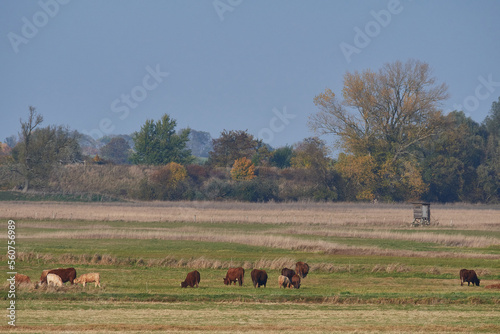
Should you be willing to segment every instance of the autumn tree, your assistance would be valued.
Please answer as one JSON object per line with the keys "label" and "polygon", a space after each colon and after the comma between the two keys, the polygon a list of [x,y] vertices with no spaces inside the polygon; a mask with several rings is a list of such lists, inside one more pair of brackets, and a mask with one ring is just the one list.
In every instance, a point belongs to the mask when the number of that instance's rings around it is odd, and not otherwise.
{"label": "autumn tree", "polygon": [[[344,77],[344,86],[341,100],[337,98],[336,94],[329,89],[315,97],[314,102],[320,111],[310,117],[309,126],[319,135],[333,135],[337,144],[345,153],[356,157],[365,156],[372,156],[376,164],[374,170],[379,182],[388,185],[385,190],[405,188],[405,181],[411,180],[415,185],[421,183],[421,172],[414,154],[416,148],[424,141],[440,131],[445,121],[440,110],[440,103],[448,98],[447,87],[444,83],[438,84],[432,74],[428,64],[414,60],[410,60],[405,63],[398,61],[386,64],[377,72],[366,70],[362,72],[346,73]],[[426,190],[421,187],[415,187],[421,191]],[[420,195],[413,193],[412,198]],[[382,188],[377,192],[383,192]]]}
{"label": "autumn tree", "polygon": [[237,160],[243,157],[250,159],[256,154],[262,145],[262,141],[256,139],[246,131],[238,130],[240,131],[231,131],[223,130],[219,138],[212,140],[212,151],[209,152],[209,158],[208,163],[213,166],[224,167],[230,167]]}
{"label": "autumn tree", "polygon": [[255,172],[255,166],[252,162],[252,161],[245,157],[244,157],[237,159],[234,163],[230,173],[233,180],[241,181],[242,180],[250,180],[256,177]]}
{"label": "autumn tree", "polygon": [[171,162],[176,162],[182,164],[187,164],[192,162],[193,158],[190,150],[185,147],[188,140],[190,129],[181,130],[178,135],[175,130],[176,121],[170,118],[166,113],[161,119],[157,121],[149,120],[142,126],[140,131],[133,134],[133,138],[135,150],[131,157],[132,162],[136,164],[165,165]]}

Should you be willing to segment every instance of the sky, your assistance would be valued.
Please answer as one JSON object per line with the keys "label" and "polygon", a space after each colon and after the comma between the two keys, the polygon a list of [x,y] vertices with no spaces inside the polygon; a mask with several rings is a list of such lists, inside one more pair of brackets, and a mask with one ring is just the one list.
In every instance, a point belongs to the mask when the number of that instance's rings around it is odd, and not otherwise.
{"label": "sky", "polygon": [[[306,125],[310,116],[318,111],[313,102],[314,97],[328,88],[341,96],[344,73],[379,69],[386,63],[415,59],[429,64],[438,83],[447,83],[450,97],[442,106],[444,113],[460,109],[477,122],[482,122],[500,96],[500,0],[467,1],[457,0],[430,1],[392,0],[381,1],[279,0],[105,0],[1,0],[0,8],[0,141],[20,131],[20,119],[26,119],[31,105],[44,117],[44,125],[63,125],[96,138],[106,135],[133,134],[148,120],[159,120],[165,113],[177,121],[177,129],[189,128],[209,132],[214,139],[224,130],[244,130],[274,147],[292,145],[316,134]],[[322,137],[330,145],[332,137]]]}

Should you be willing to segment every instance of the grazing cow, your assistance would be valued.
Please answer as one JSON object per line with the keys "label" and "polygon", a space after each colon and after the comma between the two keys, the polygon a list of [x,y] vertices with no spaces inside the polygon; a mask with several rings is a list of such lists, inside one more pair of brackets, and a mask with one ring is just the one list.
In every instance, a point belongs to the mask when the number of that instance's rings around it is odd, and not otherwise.
{"label": "grazing cow", "polygon": [[292,285],[295,289],[299,289],[301,284],[301,280],[300,276],[296,274],[296,275],[293,276],[291,282],[291,287]]}
{"label": "grazing cow", "polygon": [[278,278],[279,287],[282,288],[280,287],[286,288],[291,286],[291,283],[288,277],[283,275],[280,275]]}
{"label": "grazing cow", "polygon": [[63,286],[63,282],[61,278],[61,277],[56,274],[49,273],[46,277],[48,286],[53,285],[58,287],[62,287]]}
{"label": "grazing cow", "polygon": [[90,283],[94,282],[96,288],[97,286],[101,287],[100,280],[100,274],[98,273],[88,273],[86,274],[82,274],[81,276],[74,280],[75,285],[76,284],[81,283],[85,288],[86,284],[86,283]]}
{"label": "grazing cow", "polygon": [[243,284],[244,273],[244,269],[241,267],[237,267],[239,268],[229,268],[228,270],[225,278],[223,278],[225,286],[226,285],[231,285],[234,281],[234,285],[236,285],[236,281],[238,281],[240,286],[244,285]]}
{"label": "grazing cow", "polygon": [[473,270],[461,269],[459,275],[460,275],[461,285],[462,287],[463,285],[463,283],[466,282],[468,283],[468,287],[469,286],[471,282],[473,285],[479,286],[480,284],[480,279],[478,279],[476,272]]}
{"label": "grazing cow", "polygon": [[295,267],[296,274],[303,278],[305,278],[307,275],[309,271],[309,266],[307,263],[301,262],[297,262],[296,265],[296,269]]}
{"label": "grazing cow", "polygon": [[23,284],[27,284],[31,283],[31,282],[30,278],[26,275],[16,273],[15,276],[15,283],[16,285]]}
{"label": "grazing cow", "polygon": [[254,269],[251,273],[251,276],[254,288],[256,288],[262,286],[266,287],[268,276],[265,270]]}
{"label": "grazing cow", "polygon": [[[50,273],[58,275],[62,280],[63,284],[64,283],[69,281],[72,285],[76,277],[76,270],[73,268],[68,268],[64,269],[58,268],[59,269],[54,269],[47,271],[46,275],[50,274]],[[45,270],[43,271],[40,283],[42,284],[47,283],[47,281],[46,276],[44,279]]]}
{"label": "grazing cow", "polygon": [[294,270],[286,268],[283,268],[281,272],[281,275],[285,276],[289,278],[290,281],[295,274],[296,274]]}
{"label": "grazing cow", "polygon": [[199,272],[195,270],[196,271],[189,272],[184,282],[181,282],[181,286],[182,288],[186,288],[188,286],[192,287],[196,286],[197,287],[199,286],[200,278],[200,274]]}

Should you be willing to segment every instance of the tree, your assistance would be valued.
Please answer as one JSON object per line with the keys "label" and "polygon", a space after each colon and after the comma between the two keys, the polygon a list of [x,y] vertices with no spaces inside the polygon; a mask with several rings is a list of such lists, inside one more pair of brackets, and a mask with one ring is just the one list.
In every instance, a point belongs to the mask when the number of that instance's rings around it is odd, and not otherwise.
{"label": "tree", "polygon": [[273,166],[277,167],[281,169],[286,168],[291,166],[291,160],[293,153],[293,148],[290,146],[286,145],[286,146],[278,148],[271,153],[270,161],[270,165]]}
{"label": "tree", "polygon": [[443,202],[466,201],[474,202],[478,200],[477,173],[477,167],[481,164],[484,154],[484,139],[480,125],[467,116],[461,111],[454,111],[445,116],[447,125],[440,134],[433,136],[432,140],[426,141],[422,146],[423,157],[422,162],[422,173],[425,183],[429,185],[428,190],[425,195],[425,200]]}
{"label": "tree", "polygon": [[234,163],[230,173],[233,180],[238,180],[236,181],[245,180],[250,180],[256,177],[255,172],[255,167],[251,160],[245,157],[236,160]]}
{"label": "tree", "polygon": [[29,107],[28,121],[21,121],[21,132],[19,136],[22,140],[12,149],[12,156],[14,161],[13,170],[23,177],[23,191],[27,191],[30,185],[33,180],[42,181],[46,180],[55,166],[59,164],[66,164],[81,161],[81,152],[76,132],[70,133],[68,129],[61,126],[50,126],[43,128],[38,127],[43,121],[43,116],[37,113],[35,107]]}
{"label": "tree", "polygon": [[246,131],[231,131],[223,130],[219,138],[213,139],[212,144],[213,148],[211,152],[210,150],[208,163],[213,166],[225,167],[229,167],[237,160],[244,157],[251,159],[258,150],[262,143],[262,141],[254,139],[254,137]]}
{"label": "tree", "polygon": [[[412,59],[403,64],[399,61],[385,65],[377,72],[367,70],[361,73],[346,73],[344,77],[343,100],[339,101],[334,93],[329,89],[315,97],[314,102],[320,111],[310,117],[309,126],[320,135],[335,135],[337,146],[343,149],[345,153],[358,157],[365,156],[373,156],[376,164],[374,170],[380,182],[390,183],[392,188],[405,189],[405,175],[409,172],[408,168],[413,169],[413,173],[420,172],[412,167],[416,167],[414,155],[420,144],[443,129],[445,120],[439,108],[442,101],[448,97],[446,84],[436,84],[428,64]],[[384,165],[392,173],[381,173]],[[415,182],[418,177],[415,173],[412,178]]]}
{"label": "tree", "polygon": [[212,151],[212,139],[210,133],[202,131],[198,131],[191,129],[189,136],[189,140],[186,146],[191,150],[193,155],[197,157],[208,157],[211,149]]}
{"label": "tree", "polygon": [[133,139],[136,153],[132,154],[131,161],[136,164],[165,165],[171,162],[176,162],[182,164],[187,164],[194,161],[190,150],[185,147],[188,140],[190,129],[184,129],[177,135],[175,131],[176,121],[170,118],[166,113],[161,119],[156,122],[149,120],[142,126],[140,131],[133,134]]}
{"label": "tree", "polygon": [[112,162],[116,164],[125,164],[129,163],[130,152],[131,148],[127,141],[121,137],[114,137],[104,146],[100,149],[100,153],[103,158]]}

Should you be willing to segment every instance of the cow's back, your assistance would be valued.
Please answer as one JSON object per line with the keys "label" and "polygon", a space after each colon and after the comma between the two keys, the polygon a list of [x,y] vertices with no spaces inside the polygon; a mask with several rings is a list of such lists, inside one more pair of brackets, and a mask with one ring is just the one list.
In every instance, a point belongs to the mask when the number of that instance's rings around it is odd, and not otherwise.
{"label": "cow's back", "polygon": [[296,263],[296,267],[295,270],[296,274],[304,278],[306,277],[309,271],[309,265],[306,263],[300,261]]}

